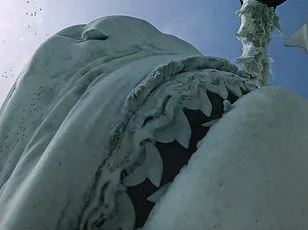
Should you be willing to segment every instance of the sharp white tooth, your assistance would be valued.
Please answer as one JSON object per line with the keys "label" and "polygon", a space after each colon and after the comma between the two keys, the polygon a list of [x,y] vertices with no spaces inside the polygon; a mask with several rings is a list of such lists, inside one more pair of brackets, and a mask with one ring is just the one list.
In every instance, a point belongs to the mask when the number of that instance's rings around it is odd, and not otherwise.
{"label": "sharp white tooth", "polygon": [[230,90],[235,96],[240,97],[242,96],[242,92],[239,85],[237,83],[233,84],[229,82],[226,82],[226,87],[227,85],[228,90]]}
{"label": "sharp white tooth", "polygon": [[150,142],[146,142],[145,144],[146,158],[148,170],[148,177],[151,182],[157,187],[159,187],[161,181],[163,170],[163,163],[159,152],[154,144]]}
{"label": "sharp white tooth", "polygon": [[216,85],[210,83],[206,85],[206,89],[213,93],[218,94],[219,94],[219,87]]}
{"label": "sharp white tooth", "polygon": [[170,185],[170,183],[168,183],[164,185],[155,192],[148,197],[147,198],[148,201],[155,203],[157,203],[162,196],[164,196]]}
{"label": "sharp white tooth", "polygon": [[219,80],[219,94],[221,98],[226,99],[227,99],[228,95],[228,90],[226,88],[225,84],[223,80]]}
{"label": "sharp white tooth", "polygon": [[243,93],[244,90],[246,93],[247,89],[242,81],[238,81],[238,85],[239,85]]}
{"label": "sharp white tooth", "polygon": [[205,90],[200,90],[200,96],[199,94],[200,100],[200,106],[199,108],[206,116],[210,117],[212,112],[212,105],[210,100]]}
{"label": "sharp white tooth", "polygon": [[165,113],[169,119],[170,118],[172,120],[173,120],[175,112],[174,113],[175,108],[178,103],[176,102],[178,102],[177,98],[173,97],[169,99],[165,106]]}
{"label": "sharp white tooth", "polygon": [[228,92],[226,88],[225,84],[223,80],[219,80],[218,85],[213,84],[211,83],[206,86],[207,89],[212,92],[219,95],[221,98],[226,99],[228,96]]}
{"label": "sharp white tooth", "polygon": [[146,127],[150,129],[148,130],[154,130],[158,127],[166,126],[167,125],[173,121],[166,116],[162,115],[158,118],[156,118],[152,121],[147,124]]}
{"label": "sharp white tooth", "polygon": [[254,83],[250,82],[244,82],[244,84],[248,91],[251,91],[257,89],[257,87]]}
{"label": "sharp white tooth", "polygon": [[148,171],[147,167],[146,162],[143,162],[142,165],[141,165],[137,168],[129,175],[123,179],[123,184],[127,186],[134,186],[139,184],[143,182],[144,182],[148,175]]}
{"label": "sharp white tooth", "polygon": [[191,128],[188,120],[185,114],[182,110],[178,110],[180,111],[176,113],[175,124],[176,127],[174,135],[175,136],[175,140],[180,143],[183,147],[188,148],[189,146],[190,139],[191,135]]}
{"label": "sharp white tooth", "polygon": [[225,113],[231,110],[232,109],[232,105],[230,101],[229,100],[225,100],[223,101],[224,113]]}
{"label": "sharp white tooth", "polygon": [[216,124],[219,120],[220,119],[216,119],[212,120],[208,122],[202,124],[203,127],[208,127],[209,128]]}
{"label": "sharp white tooth", "polygon": [[126,192],[121,192],[123,193],[119,193],[117,199],[118,207],[122,207],[118,209],[117,222],[119,225],[119,229],[126,230],[130,230],[134,228],[136,217],[135,210],[132,202],[130,198]]}
{"label": "sharp white tooth", "polygon": [[186,98],[182,100],[182,105],[186,108],[192,110],[199,110],[200,106],[200,102],[199,99],[195,98]]}
{"label": "sharp white tooth", "polygon": [[137,130],[136,131],[134,135],[134,147],[137,148],[139,147],[140,143],[144,140],[148,139],[152,140],[154,138],[153,131],[149,128],[151,127],[147,127],[145,128],[141,128]]}
{"label": "sharp white tooth", "polygon": [[154,136],[156,141],[158,141],[162,143],[169,143],[174,141],[175,140],[174,133],[174,125],[172,122],[172,124],[162,127],[159,128],[154,131]]}

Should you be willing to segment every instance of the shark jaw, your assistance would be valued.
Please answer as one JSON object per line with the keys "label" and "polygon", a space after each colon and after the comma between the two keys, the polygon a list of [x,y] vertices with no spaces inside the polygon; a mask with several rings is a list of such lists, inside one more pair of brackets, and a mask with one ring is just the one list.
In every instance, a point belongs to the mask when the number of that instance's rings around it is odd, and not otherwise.
{"label": "shark jaw", "polygon": [[92,191],[80,217],[79,222],[80,229],[96,228],[109,229],[111,225],[116,229],[120,228],[129,230],[142,227],[147,219],[150,212],[154,206],[164,194],[173,180],[183,167],[187,164],[190,157],[197,149],[198,143],[204,139],[207,132],[223,115],[229,111],[236,100],[257,87],[253,82],[242,77],[235,67],[224,59],[209,57],[200,57],[196,56],[172,61],[156,69],[135,88],[131,92],[126,99],[123,111],[129,115],[126,124],[120,124],[112,130],[114,134],[110,144],[111,153],[109,158],[101,168],[97,175],[99,179],[91,190]]}

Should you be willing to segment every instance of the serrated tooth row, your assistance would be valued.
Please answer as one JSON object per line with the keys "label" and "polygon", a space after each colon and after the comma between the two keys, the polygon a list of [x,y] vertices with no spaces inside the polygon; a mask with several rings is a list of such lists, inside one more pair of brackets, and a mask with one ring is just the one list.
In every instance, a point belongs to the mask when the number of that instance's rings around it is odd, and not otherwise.
{"label": "serrated tooth row", "polygon": [[161,180],[163,169],[163,163],[161,158],[159,152],[154,144],[150,142],[144,142],[145,158],[143,163],[138,167],[129,175],[123,179],[123,184],[127,186],[133,186],[137,185],[141,183],[147,178],[157,187],[159,187]]}
{"label": "serrated tooth row", "polygon": [[228,96],[228,92],[225,87],[221,82],[219,86],[211,84],[208,84],[206,87],[206,89],[213,93],[218,94],[221,98],[226,99]]}
{"label": "serrated tooth row", "polygon": [[168,183],[164,185],[155,192],[148,197],[147,196],[147,200],[153,203],[157,203],[160,199],[163,195],[164,196],[169,187],[171,183]]}
{"label": "serrated tooth row", "polygon": [[186,108],[192,110],[199,110],[201,102],[200,104],[200,102],[198,98],[186,98],[182,100],[182,105]]}
{"label": "serrated tooth row", "polygon": [[227,89],[231,91],[231,94],[232,92],[235,96],[240,97],[242,96],[242,92],[240,86],[237,84],[235,84],[235,85],[229,82],[224,83],[226,84]]}

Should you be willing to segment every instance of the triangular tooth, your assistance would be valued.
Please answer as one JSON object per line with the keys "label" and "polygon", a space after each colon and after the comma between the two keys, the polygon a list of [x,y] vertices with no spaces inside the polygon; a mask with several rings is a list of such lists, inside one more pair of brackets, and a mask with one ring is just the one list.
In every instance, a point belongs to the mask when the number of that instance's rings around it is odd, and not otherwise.
{"label": "triangular tooth", "polygon": [[175,115],[175,111],[174,113],[175,108],[178,103],[178,102],[177,98],[173,97],[171,97],[166,104],[164,109],[165,111],[166,116],[170,119],[173,120],[173,119]]}
{"label": "triangular tooth", "polygon": [[240,87],[242,92],[245,91],[243,92],[247,92],[247,89],[242,81],[238,81],[238,83]]}
{"label": "triangular tooth", "polygon": [[174,141],[175,140],[174,133],[174,129],[173,124],[172,124],[162,127],[159,128],[154,131],[154,136],[156,141],[163,143],[169,143]]}
{"label": "triangular tooth", "polygon": [[232,105],[230,101],[228,100],[224,100],[223,103],[223,107],[224,113],[225,113],[231,110],[232,109]]}
{"label": "triangular tooth", "polygon": [[216,124],[219,120],[220,119],[216,119],[212,120],[208,122],[202,124],[203,127],[208,127],[209,128]]}
{"label": "triangular tooth", "polygon": [[251,82],[244,82],[244,84],[248,91],[250,91],[254,90],[258,88],[256,84]]}
{"label": "triangular tooth", "polygon": [[190,140],[191,134],[191,128],[188,120],[185,114],[181,109],[180,111],[176,113],[175,124],[176,129],[174,131],[175,140],[184,147],[187,148],[189,147]]}
{"label": "triangular tooth", "polygon": [[152,183],[157,187],[160,185],[163,171],[163,163],[160,154],[158,150],[154,144],[150,142],[147,142],[145,143],[146,159],[148,170],[148,176],[147,176]]}
{"label": "triangular tooth", "polygon": [[216,85],[210,83],[206,85],[206,89],[211,92],[217,94],[219,94],[219,87]]}
{"label": "triangular tooth", "polygon": [[117,203],[118,207],[122,207],[118,209],[117,222],[119,229],[124,230],[130,230],[134,228],[136,217],[135,210],[132,202],[130,198],[126,192],[121,192],[123,193],[119,193],[117,197]]}
{"label": "triangular tooth", "polygon": [[123,184],[127,186],[134,186],[139,184],[143,182],[144,182],[148,175],[148,170],[146,164],[146,162],[143,162],[138,168],[129,175],[123,179]]}
{"label": "triangular tooth", "polygon": [[200,102],[198,98],[197,97],[195,98],[186,98],[182,100],[182,105],[186,108],[192,110],[199,110],[200,106]]}
{"label": "triangular tooth", "polygon": [[164,185],[155,192],[148,197],[147,196],[147,200],[151,202],[156,203],[159,201],[162,196],[164,196],[168,189],[171,183],[168,183]]}
{"label": "triangular tooth", "polygon": [[136,131],[134,137],[134,147],[137,148],[139,147],[141,142],[144,140],[148,139],[152,140],[154,137],[153,130],[152,132],[151,127],[147,127],[145,128],[141,128],[137,130]]}
{"label": "triangular tooth", "polygon": [[210,117],[212,112],[212,105],[210,100],[205,90],[200,90],[200,96],[199,94],[200,101],[200,105],[199,109],[207,116]]}
{"label": "triangular tooth", "polygon": [[218,79],[218,86],[215,82],[214,84],[212,83],[207,84],[206,89],[214,93],[219,95],[221,98],[226,99],[228,96],[228,92],[226,88],[225,84],[223,80]]}
{"label": "triangular tooth", "polygon": [[158,127],[162,127],[166,126],[172,122],[172,120],[166,116],[164,115],[162,115],[157,118],[156,118],[152,121],[146,124],[147,129],[151,130],[155,130]]}
{"label": "triangular tooth", "polygon": [[221,98],[226,99],[228,98],[228,94],[229,94],[227,89],[226,88],[225,84],[223,80],[219,80],[219,87],[218,85],[219,89],[219,94]]}
{"label": "triangular tooth", "polygon": [[231,94],[232,92],[235,96],[240,97],[242,96],[242,92],[240,87],[236,82],[234,86],[232,83],[226,82],[226,85],[227,89],[231,91]]}

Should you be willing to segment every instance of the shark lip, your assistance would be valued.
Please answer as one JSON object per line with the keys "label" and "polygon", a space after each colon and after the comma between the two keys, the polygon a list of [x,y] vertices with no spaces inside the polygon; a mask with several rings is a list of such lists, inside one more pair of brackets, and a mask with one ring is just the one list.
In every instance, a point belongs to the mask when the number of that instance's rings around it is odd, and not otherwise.
{"label": "shark lip", "polygon": [[242,75],[235,66],[223,59],[199,56],[192,56],[174,60],[155,69],[131,91],[124,101],[124,105],[122,110],[123,118],[111,131],[110,143],[107,147],[109,157],[99,166],[95,181],[89,191],[89,195],[78,221],[79,229],[96,228],[107,229],[112,225],[125,229],[131,229],[138,228],[143,226],[156,202],[162,197],[170,184],[180,171],[188,162],[191,156],[198,149],[198,142],[204,137],[211,126],[221,118],[223,114],[232,108],[232,103],[245,94],[257,88],[253,82]]}
{"label": "shark lip", "polygon": [[230,92],[227,100],[222,99],[218,94],[207,92],[213,108],[211,115],[207,117],[201,110],[194,110],[183,108],[183,110],[189,122],[191,129],[191,135],[188,148],[186,148],[175,140],[168,143],[164,143],[156,141],[155,145],[158,150],[163,162],[163,171],[160,186],[157,187],[148,179],[137,185],[127,187],[127,192],[133,204],[136,215],[135,227],[140,229],[144,225],[151,211],[154,207],[156,202],[162,197],[173,180],[177,176],[181,169],[187,165],[190,158],[196,151],[198,142],[205,137],[210,127],[206,127],[202,124],[219,120],[226,111],[224,104],[226,100],[232,104],[240,98]]}

